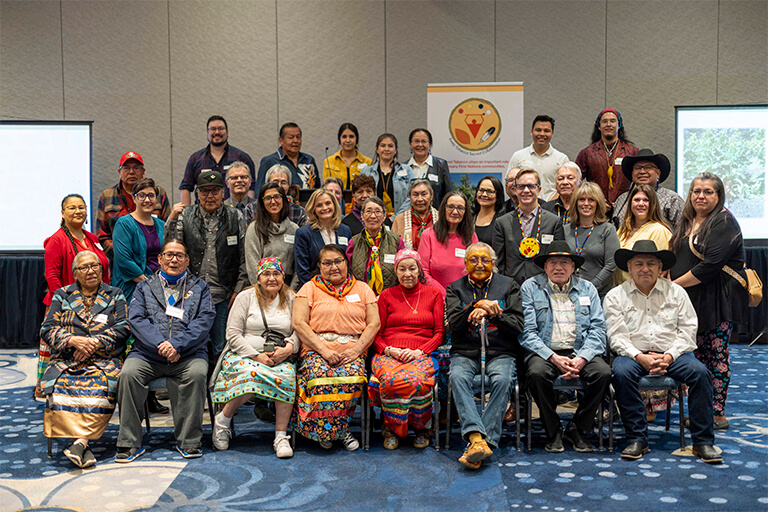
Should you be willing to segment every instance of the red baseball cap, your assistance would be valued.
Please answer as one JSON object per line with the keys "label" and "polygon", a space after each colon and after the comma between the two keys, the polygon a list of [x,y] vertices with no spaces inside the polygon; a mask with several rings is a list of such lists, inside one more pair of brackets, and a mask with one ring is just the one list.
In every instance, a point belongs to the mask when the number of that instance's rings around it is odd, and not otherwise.
{"label": "red baseball cap", "polygon": [[119,167],[122,167],[126,161],[130,159],[134,159],[144,165],[143,159],[142,159],[141,155],[136,152],[132,151],[128,151],[121,156],[120,160]]}

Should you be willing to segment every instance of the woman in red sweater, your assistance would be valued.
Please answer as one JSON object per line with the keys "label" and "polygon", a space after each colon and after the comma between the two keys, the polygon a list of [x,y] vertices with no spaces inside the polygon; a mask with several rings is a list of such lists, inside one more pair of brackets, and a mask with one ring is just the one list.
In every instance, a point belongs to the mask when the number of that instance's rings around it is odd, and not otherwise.
{"label": "woman in red sweater", "polygon": [[[72,267],[75,255],[84,250],[88,250],[96,254],[102,267],[102,282],[109,284],[109,261],[104,253],[96,235],[82,228],[87,219],[87,207],[83,197],[78,194],[71,194],[62,199],[62,219],[60,229],[44,241],[44,251],[45,275],[48,286],[48,291],[44,299],[44,305],[50,306],[53,295],[60,288],[68,286],[74,282]],[[46,370],[50,356],[50,348],[41,339],[38,369],[38,380],[34,396],[43,400],[44,397],[40,388],[40,380]]]}
{"label": "woman in red sweater", "polygon": [[409,425],[415,430],[414,447],[424,448],[429,445],[429,430],[432,408],[432,392],[438,367],[437,360],[430,355],[442,342],[444,334],[443,310],[444,302],[441,291],[425,284],[425,278],[419,254],[412,249],[402,249],[395,256],[395,270],[399,285],[383,290],[378,301],[381,327],[374,343],[375,353],[372,362],[372,374],[368,387],[369,397],[374,405],[381,405],[385,422],[382,429],[385,449],[397,449],[400,439],[407,436]]}

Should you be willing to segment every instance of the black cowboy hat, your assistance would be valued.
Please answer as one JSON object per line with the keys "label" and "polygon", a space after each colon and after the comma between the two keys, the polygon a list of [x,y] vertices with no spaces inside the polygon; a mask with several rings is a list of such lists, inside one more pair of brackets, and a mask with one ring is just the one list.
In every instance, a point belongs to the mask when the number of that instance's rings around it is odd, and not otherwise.
{"label": "black cowboy hat", "polygon": [[670,163],[667,157],[663,154],[656,154],[650,149],[640,149],[636,155],[624,157],[621,163],[622,171],[626,178],[632,183],[632,173],[634,165],[638,162],[643,161],[648,161],[654,163],[660,170],[659,184],[665,181],[668,177],[670,173]]}
{"label": "black cowboy hat", "polygon": [[616,251],[614,258],[617,267],[625,272],[628,271],[628,263],[634,256],[641,255],[653,255],[659,258],[662,262],[662,270],[665,271],[673,267],[676,261],[676,257],[673,252],[666,250],[657,250],[656,244],[651,240],[638,240],[634,245],[632,249],[620,249]]}
{"label": "black cowboy hat", "polygon": [[570,258],[575,264],[576,268],[580,267],[584,263],[585,259],[581,256],[572,253],[568,244],[566,241],[558,240],[552,242],[548,247],[547,253],[536,256],[533,260],[536,265],[543,268],[546,261],[549,257],[556,256],[562,256]]}

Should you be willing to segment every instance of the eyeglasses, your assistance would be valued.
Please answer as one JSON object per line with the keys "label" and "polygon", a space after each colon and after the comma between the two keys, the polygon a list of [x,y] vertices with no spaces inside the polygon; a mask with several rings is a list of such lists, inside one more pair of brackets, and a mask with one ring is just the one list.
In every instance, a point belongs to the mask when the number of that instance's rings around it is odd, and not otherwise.
{"label": "eyeglasses", "polygon": [[218,132],[222,132],[222,133],[227,131],[227,128],[223,127],[210,127],[209,126],[208,131],[213,133]]}
{"label": "eyeglasses", "polygon": [[228,176],[227,179],[231,181],[247,181],[251,177],[247,175],[235,175],[233,176]]}
{"label": "eyeglasses", "polygon": [[175,259],[182,261],[183,260],[188,256],[184,253],[176,253],[166,252],[162,254],[165,259],[171,262],[174,258]]}
{"label": "eyeglasses", "polygon": [[363,213],[364,216],[376,217],[385,215],[383,211],[379,209],[375,209],[377,210],[365,210]]}
{"label": "eyeglasses", "polygon": [[141,192],[133,195],[135,196],[134,197],[138,199],[140,201],[150,200],[151,201],[155,201],[156,197],[157,197],[155,193],[145,193]]}
{"label": "eyeglasses", "polygon": [[492,189],[478,189],[477,191],[477,195],[479,196],[483,195],[490,196],[496,195],[496,191]]}
{"label": "eyeglasses", "polygon": [[418,144],[425,145],[429,144],[429,140],[424,139],[424,140],[415,139],[411,141],[411,144]]}
{"label": "eyeglasses", "polygon": [[703,195],[704,196],[709,197],[713,196],[716,192],[715,190],[711,189],[694,189],[692,192],[692,196],[699,196]]}
{"label": "eyeglasses", "polygon": [[83,205],[79,205],[75,206],[68,206],[64,209],[72,212],[75,211],[87,211],[87,206]]}
{"label": "eyeglasses", "polygon": [[127,171],[131,172],[135,172],[137,173],[142,171],[145,170],[145,166],[122,166],[121,169]]}
{"label": "eyeglasses", "polygon": [[263,202],[267,203],[268,202],[277,202],[282,200],[282,196],[278,194],[274,195],[266,196],[263,197]]}
{"label": "eyeglasses", "polygon": [[450,205],[446,205],[446,210],[453,211],[455,211],[461,213],[465,212],[466,208],[463,206]]}
{"label": "eyeglasses", "polygon": [[659,169],[656,165],[650,164],[644,164],[646,165],[640,164],[636,164],[633,168],[633,170],[644,171],[644,170],[648,171],[655,170],[659,170]]}
{"label": "eyeglasses", "polygon": [[290,185],[289,181],[285,179],[281,180],[274,179],[276,180],[273,180],[269,183],[275,183],[284,188],[289,186]]}
{"label": "eyeglasses", "polygon": [[475,256],[468,259],[468,260],[471,264],[476,265],[479,263],[481,263],[485,265],[492,263],[492,262],[491,258],[487,257],[477,257]]}
{"label": "eyeglasses", "polygon": [[218,187],[215,188],[202,189],[198,189],[198,195],[202,197],[206,197],[212,195],[216,195],[222,189]]}
{"label": "eyeglasses", "polygon": [[85,265],[77,267],[76,268],[77,271],[85,273],[89,271],[96,271],[100,269],[102,264],[98,263],[93,263],[91,264]]}
{"label": "eyeglasses", "polygon": [[518,184],[515,186],[516,190],[521,191],[523,191],[527,189],[531,191],[533,191],[537,190],[540,186],[540,185],[533,183],[535,184]]}
{"label": "eyeglasses", "polygon": [[263,276],[268,279],[274,278],[278,278],[283,275],[282,273],[276,270],[271,270],[273,271],[265,271],[261,273],[259,277]]}
{"label": "eyeglasses", "polygon": [[334,260],[325,260],[320,263],[323,267],[327,269],[333,267],[341,267],[342,265],[345,261],[342,257]]}
{"label": "eyeglasses", "polygon": [[510,185],[514,185],[516,181],[516,178],[508,178],[510,179],[506,179],[506,184]]}

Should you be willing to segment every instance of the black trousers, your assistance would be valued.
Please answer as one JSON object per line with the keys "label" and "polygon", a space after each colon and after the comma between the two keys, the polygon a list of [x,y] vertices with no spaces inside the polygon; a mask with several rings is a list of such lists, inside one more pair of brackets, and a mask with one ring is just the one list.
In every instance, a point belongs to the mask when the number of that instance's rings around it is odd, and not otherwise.
{"label": "black trousers", "polygon": [[[526,371],[528,388],[540,411],[540,417],[544,425],[547,438],[551,439],[562,428],[559,417],[556,412],[557,400],[553,384],[555,379],[562,374],[556,365],[534,354],[528,358]],[[586,434],[592,431],[595,414],[611,380],[611,368],[600,356],[596,356],[583,367],[579,376],[586,384],[586,388],[580,401],[572,422]]]}

